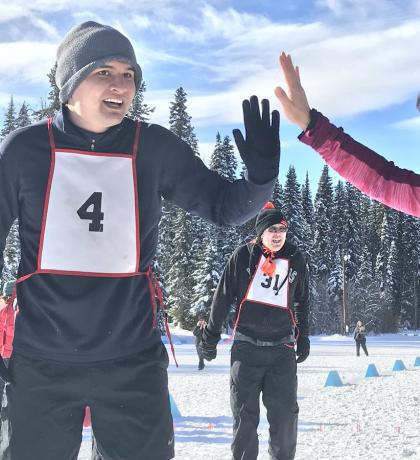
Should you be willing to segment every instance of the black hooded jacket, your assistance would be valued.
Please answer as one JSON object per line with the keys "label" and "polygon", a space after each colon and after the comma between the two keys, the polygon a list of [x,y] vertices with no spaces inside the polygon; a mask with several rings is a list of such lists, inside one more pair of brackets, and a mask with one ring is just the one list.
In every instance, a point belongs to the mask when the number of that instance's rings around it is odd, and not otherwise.
{"label": "black hooded jacket", "polygon": [[208,329],[215,336],[220,333],[223,322],[234,304],[237,319],[240,310],[237,331],[255,339],[266,341],[277,341],[292,334],[295,322],[301,335],[308,335],[309,295],[309,285],[307,264],[301,252],[293,245],[286,241],[282,249],[277,252],[274,258],[281,258],[289,261],[289,271],[286,279],[276,279],[266,276],[263,283],[263,288],[272,289],[279,288],[284,281],[284,285],[287,290],[287,308],[280,308],[247,300],[242,302],[247,292],[249,285],[258,266],[258,262],[263,254],[261,246],[253,243],[241,246],[234,251],[227,264],[220,279],[213,299]]}

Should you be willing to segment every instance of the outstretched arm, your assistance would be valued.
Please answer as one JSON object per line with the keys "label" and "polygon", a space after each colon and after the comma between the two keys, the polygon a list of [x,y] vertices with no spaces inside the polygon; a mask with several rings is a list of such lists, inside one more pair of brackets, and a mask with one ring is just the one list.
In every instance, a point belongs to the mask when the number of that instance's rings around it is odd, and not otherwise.
{"label": "outstretched arm", "polygon": [[400,168],[367,147],[353,139],[341,129],[334,125],[320,113],[310,107],[300,80],[299,69],[294,66],[290,55],[282,53],[280,57],[280,65],[284,74],[287,86],[286,90],[279,87],[275,89],[275,93],[278,98],[289,121],[297,125],[304,131],[299,137],[300,141],[310,146],[319,153],[326,163],[345,179],[362,192],[388,206],[405,213],[420,217],[420,175],[408,170]]}

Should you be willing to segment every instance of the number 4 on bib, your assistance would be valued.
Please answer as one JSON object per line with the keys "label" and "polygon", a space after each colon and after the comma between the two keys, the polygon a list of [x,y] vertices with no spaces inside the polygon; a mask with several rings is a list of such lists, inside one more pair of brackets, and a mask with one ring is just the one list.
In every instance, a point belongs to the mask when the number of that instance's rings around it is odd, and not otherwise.
{"label": "number 4 on bib", "polygon": [[[79,214],[80,219],[89,220],[93,221],[89,225],[89,231],[94,232],[103,232],[103,226],[102,222],[104,219],[104,214],[101,210],[102,202],[102,192],[94,192],[81,207],[77,211],[78,216]],[[91,211],[87,210],[92,206],[94,207]]]}

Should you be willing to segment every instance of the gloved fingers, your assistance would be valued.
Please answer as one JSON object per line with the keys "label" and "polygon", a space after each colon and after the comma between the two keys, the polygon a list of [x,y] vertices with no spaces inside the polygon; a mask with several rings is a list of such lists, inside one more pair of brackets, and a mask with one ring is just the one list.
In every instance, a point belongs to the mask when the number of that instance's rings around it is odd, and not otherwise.
{"label": "gloved fingers", "polygon": [[242,159],[246,151],[246,142],[243,136],[241,131],[238,129],[234,129],[232,132],[233,136],[239,152],[240,152]]}
{"label": "gloved fingers", "polygon": [[248,139],[251,131],[252,130],[254,129],[252,117],[250,101],[246,99],[242,101],[243,117],[245,129],[245,135],[246,139]]}
{"label": "gloved fingers", "polygon": [[272,113],[272,129],[274,138],[276,143],[280,143],[279,137],[280,121],[280,116],[279,111],[275,110]]}
{"label": "gloved fingers", "polygon": [[261,116],[258,98],[258,97],[254,95],[252,96],[251,96],[249,101],[251,113],[254,120],[261,120]]}
{"label": "gloved fingers", "polygon": [[262,115],[261,117],[263,126],[269,128],[270,126],[270,105],[268,100],[267,99],[263,99],[261,102],[262,110]]}

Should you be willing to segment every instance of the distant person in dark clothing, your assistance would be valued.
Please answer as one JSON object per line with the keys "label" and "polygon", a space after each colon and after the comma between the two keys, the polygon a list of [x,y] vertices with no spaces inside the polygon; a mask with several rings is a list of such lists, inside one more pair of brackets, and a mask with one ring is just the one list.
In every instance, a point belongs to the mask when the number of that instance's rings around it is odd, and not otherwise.
{"label": "distant person in dark clothing", "polygon": [[368,356],[368,351],[366,345],[366,329],[362,322],[363,321],[358,321],[355,328],[354,333],[354,338],[356,342],[356,352],[357,356],[360,356],[360,348],[361,346],[366,356]]}
{"label": "distant person in dark clothing", "polygon": [[199,370],[201,370],[205,368],[204,360],[200,346],[200,344],[202,340],[203,331],[206,325],[206,321],[202,318],[200,318],[197,323],[193,331],[193,333],[196,339],[196,348],[199,359],[198,371]]}

